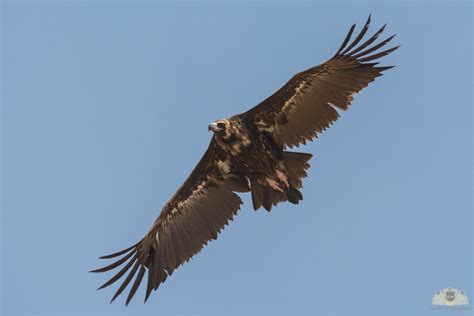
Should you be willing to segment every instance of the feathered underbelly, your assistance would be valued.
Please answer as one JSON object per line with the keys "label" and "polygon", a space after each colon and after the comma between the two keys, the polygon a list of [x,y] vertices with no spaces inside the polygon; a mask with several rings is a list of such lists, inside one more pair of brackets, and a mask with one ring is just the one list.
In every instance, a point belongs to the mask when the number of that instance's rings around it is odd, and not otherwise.
{"label": "feathered underbelly", "polygon": [[229,159],[235,173],[241,174],[251,179],[261,179],[275,173],[275,171],[280,163],[278,157],[280,153],[269,150],[265,148],[261,149],[251,146],[244,149],[237,155]]}

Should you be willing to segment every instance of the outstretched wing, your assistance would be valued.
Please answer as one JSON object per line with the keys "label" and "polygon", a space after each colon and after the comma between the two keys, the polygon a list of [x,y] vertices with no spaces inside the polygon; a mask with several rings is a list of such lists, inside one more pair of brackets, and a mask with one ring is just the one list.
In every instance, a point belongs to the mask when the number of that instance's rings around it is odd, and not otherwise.
{"label": "outstretched wing", "polygon": [[356,38],[349,44],[355,25],[351,27],[341,46],[334,56],[325,63],[297,74],[279,90],[259,104],[248,111],[239,115],[243,119],[254,124],[260,132],[269,134],[281,148],[297,146],[311,140],[337,120],[339,115],[336,109],[347,110],[355,94],[364,88],[377,77],[381,76],[383,71],[393,67],[378,67],[376,60],[396,50],[399,46],[380,51],[394,36],[388,38],[375,45],[371,46],[384,30],[385,25],[371,37],[358,46],[369,28],[370,17]]}
{"label": "outstretched wing", "polygon": [[125,266],[108,281],[102,285],[99,289],[109,286],[126,274],[128,274],[113,297],[112,301],[125,290],[134,277],[134,281],[127,297],[126,304],[132,299],[144,276],[147,272],[146,301],[152,291],[157,289],[175,269],[201,250],[211,239],[216,239],[219,232],[238,211],[243,201],[234,192],[244,192],[249,191],[247,180],[238,178],[231,174],[222,173],[218,167],[218,161],[226,159],[220,152],[213,138],[208,149],[189,177],[165,206],[148,233],[140,242],[128,248],[116,253],[101,257],[101,259],[120,258],[114,262],[100,269],[90,272],[103,272],[111,270],[125,264]]}

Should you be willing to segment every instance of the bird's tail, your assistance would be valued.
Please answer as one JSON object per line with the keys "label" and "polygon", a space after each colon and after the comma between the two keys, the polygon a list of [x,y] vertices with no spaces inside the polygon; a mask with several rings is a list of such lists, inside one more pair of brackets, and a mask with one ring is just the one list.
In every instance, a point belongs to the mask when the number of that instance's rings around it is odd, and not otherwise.
{"label": "bird's tail", "polygon": [[271,210],[272,206],[286,200],[293,204],[297,204],[304,198],[299,190],[302,186],[302,179],[307,175],[306,171],[310,166],[308,162],[311,159],[312,155],[308,153],[290,152],[282,152],[282,159],[286,168],[286,175],[289,186],[284,192],[274,190],[267,186],[262,184],[255,180],[251,180],[252,200],[254,209],[256,210],[263,206],[267,211]]}

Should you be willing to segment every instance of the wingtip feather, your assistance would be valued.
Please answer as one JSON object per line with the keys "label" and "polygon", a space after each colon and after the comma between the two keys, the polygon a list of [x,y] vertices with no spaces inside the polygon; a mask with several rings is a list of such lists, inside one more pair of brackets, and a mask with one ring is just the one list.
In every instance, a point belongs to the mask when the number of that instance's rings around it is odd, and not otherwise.
{"label": "wingtip feather", "polygon": [[110,259],[121,255],[136,247],[139,243],[139,242],[127,248],[117,252],[107,255],[105,255],[98,258],[100,259]]}

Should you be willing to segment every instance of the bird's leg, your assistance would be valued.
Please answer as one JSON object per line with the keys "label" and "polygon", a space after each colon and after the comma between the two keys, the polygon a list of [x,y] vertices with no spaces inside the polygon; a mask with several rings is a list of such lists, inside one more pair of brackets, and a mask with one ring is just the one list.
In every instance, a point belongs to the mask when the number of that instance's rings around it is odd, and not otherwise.
{"label": "bird's leg", "polygon": [[284,183],[285,187],[285,188],[289,188],[289,185],[287,176],[282,172],[278,170],[276,170],[276,174],[279,180]]}
{"label": "bird's leg", "polygon": [[266,181],[269,186],[273,189],[277,191],[283,192],[283,189],[279,186],[278,182],[272,179],[267,177],[268,178],[265,178]]}

